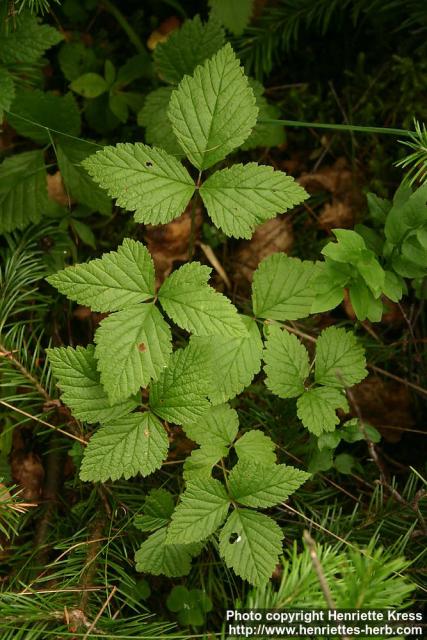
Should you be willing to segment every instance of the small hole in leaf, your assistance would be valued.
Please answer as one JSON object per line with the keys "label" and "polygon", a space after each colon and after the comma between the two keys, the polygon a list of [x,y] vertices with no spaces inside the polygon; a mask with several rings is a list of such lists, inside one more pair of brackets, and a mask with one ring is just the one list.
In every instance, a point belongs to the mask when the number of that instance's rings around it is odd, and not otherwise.
{"label": "small hole in leaf", "polygon": [[229,538],[229,544],[233,544],[240,541],[241,539],[241,537],[236,533],[232,533]]}
{"label": "small hole in leaf", "polygon": [[145,352],[147,349],[146,345],[142,342],[138,345],[138,350],[141,352]]}
{"label": "small hole in leaf", "polygon": [[146,161],[145,166],[148,167],[152,167],[153,165],[154,164],[150,161]]}

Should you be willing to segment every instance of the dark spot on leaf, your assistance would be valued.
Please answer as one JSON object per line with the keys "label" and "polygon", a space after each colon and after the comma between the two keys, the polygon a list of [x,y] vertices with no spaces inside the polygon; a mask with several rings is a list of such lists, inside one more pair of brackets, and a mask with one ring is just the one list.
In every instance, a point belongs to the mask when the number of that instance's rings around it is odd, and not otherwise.
{"label": "dark spot on leaf", "polygon": [[145,166],[148,167],[152,167],[153,165],[154,164],[150,161],[146,161]]}
{"label": "dark spot on leaf", "polygon": [[138,345],[138,350],[141,352],[145,352],[147,349],[146,345],[142,342]]}
{"label": "dark spot on leaf", "polygon": [[237,541],[239,537],[237,533],[232,533],[230,537],[229,538],[229,544],[233,544]]}

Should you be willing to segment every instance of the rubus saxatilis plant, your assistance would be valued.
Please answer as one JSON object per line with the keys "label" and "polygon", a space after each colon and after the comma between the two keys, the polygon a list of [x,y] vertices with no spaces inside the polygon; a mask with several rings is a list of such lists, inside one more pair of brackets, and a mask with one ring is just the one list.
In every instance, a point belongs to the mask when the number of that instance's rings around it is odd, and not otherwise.
{"label": "rubus saxatilis plant", "polygon": [[[156,488],[147,495],[142,514],[135,521],[136,527],[150,534],[135,555],[138,570],[177,577],[188,573],[193,559],[214,534],[219,536],[219,552],[226,565],[256,586],[268,581],[281,554],[283,533],[274,519],[258,511],[283,502],[309,478],[309,473],[277,462],[274,442],[257,428],[240,435],[238,414],[227,402],[243,391],[260,371],[264,359],[267,388],[282,398],[297,398],[298,414],[306,428],[317,436],[334,430],[339,421],[335,410],[347,407],[345,389],[366,377],[364,353],[352,333],[334,327],[324,330],[318,339],[314,367],[304,346],[281,323],[309,316],[316,294],[314,285],[320,266],[278,253],[262,261],[253,278],[252,317],[240,314],[230,300],[209,286],[210,268],[194,261],[177,268],[156,291],[154,265],[148,250],[142,243],[127,237],[117,249],[87,263],[69,267],[49,277],[49,282],[69,298],[98,312],[108,313],[96,331],[93,346],[49,349],[48,355],[65,403],[76,418],[89,424],[100,423],[85,448],[79,475],[83,481],[101,482],[152,474],[168,458],[168,430],[180,424],[189,438],[199,445],[184,463],[185,489],[176,506],[170,492]],[[207,172],[243,144],[256,124],[258,112],[252,88],[229,44],[181,80],[171,93],[168,116],[175,136],[197,177],[193,179],[190,168],[164,150],[139,143],[108,146],[83,161],[88,173],[124,208],[134,211],[136,221],[155,224],[170,222],[200,198],[213,223],[229,236],[249,238],[258,224],[301,203],[308,195],[289,175],[250,161]],[[183,345],[183,334],[191,334],[184,347],[176,348],[176,336]],[[263,337],[257,325],[265,326]]]}

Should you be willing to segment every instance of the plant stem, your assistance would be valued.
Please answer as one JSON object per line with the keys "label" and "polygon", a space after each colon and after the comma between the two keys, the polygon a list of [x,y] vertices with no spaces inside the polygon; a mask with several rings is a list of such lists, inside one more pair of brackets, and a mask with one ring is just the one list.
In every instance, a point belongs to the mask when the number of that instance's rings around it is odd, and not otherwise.
{"label": "plant stem", "polygon": [[332,124],[300,121],[262,118],[258,121],[263,124],[280,124],[291,127],[298,127],[320,129],[324,129],[351,133],[354,132],[369,134],[375,133],[411,137],[414,132],[403,129],[380,127],[363,126],[347,124]]}
{"label": "plant stem", "polygon": [[139,54],[140,53],[144,52],[145,48],[140,38],[127,19],[115,5],[111,0],[102,0],[102,5],[106,11],[108,11],[116,19],[118,23],[126,33],[130,41],[135,47]]}

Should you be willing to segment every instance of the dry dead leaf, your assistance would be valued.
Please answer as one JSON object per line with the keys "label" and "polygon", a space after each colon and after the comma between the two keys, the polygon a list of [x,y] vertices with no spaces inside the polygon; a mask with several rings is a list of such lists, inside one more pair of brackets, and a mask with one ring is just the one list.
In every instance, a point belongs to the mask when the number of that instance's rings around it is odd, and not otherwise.
{"label": "dry dead leaf", "polygon": [[[189,258],[189,245],[191,229],[191,218],[188,210],[178,218],[165,225],[145,225],[144,239],[147,246],[154,261],[156,273],[156,279],[157,285],[160,285],[171,272],[175,261],[187,261]],[[196,237],[202,223],[202,216],[200,210],[196,210]]]}
{"label": "dry dead leaf", "polygon": [[[387,442],[399,442],[406,427],[411,429],[415,423],[411,410],[412,402],[410,393],[405,385],[392,381],[385,381],[375,376],[370,376],[352,389],[352,396],[364,420],[378,429]],[[353,410],[353,415],[357,416],[357,411]]]}
{"label": "dry dead leaf", "polygon": [[345,158],[339,158],[332,166],[322,168],[315,173],[304,174],[298,178],[298,182],[311,194],[321,191],[331,192],[332,198],[331,202],[325,204],[319,215],[318,220],[320,228],[327,230],[335,228],[353,228],[358,213],[363,205],[363,197],[359,182],[359,178],[349,167]]}
{"label": "dry dead leaf", "polygon": [[25,452],[22,450],[15,450],[11,456],[11,471],[13,479],[22,489],[22,496],[26,501],[33,502],[37,502],[40,498],[42,493],[42,489],[45,472],[41,460],[39,456],[33,452]]}
{"label": "dry dead leaf", "polygon": [[72,200],[68,193],[66,192],[60,170],[53,174],[47,174],[47,183],[48,195],[49,199],[53,200],[60,205],[65,207],[69,207],[76,202]]}
{"label": "dry dead leaf", "polygon": [[241,241],[233,258],[233,277],[237,284],[252,283],[253,274],[259,264],[263,259],[272,254],[278,252],[289,252],[293,244],[294,239],[293,235],[292,224],[290,218],[285,216],[279,216],[276,218],[268,221],[259,226],[256,230],[251,240]]}

